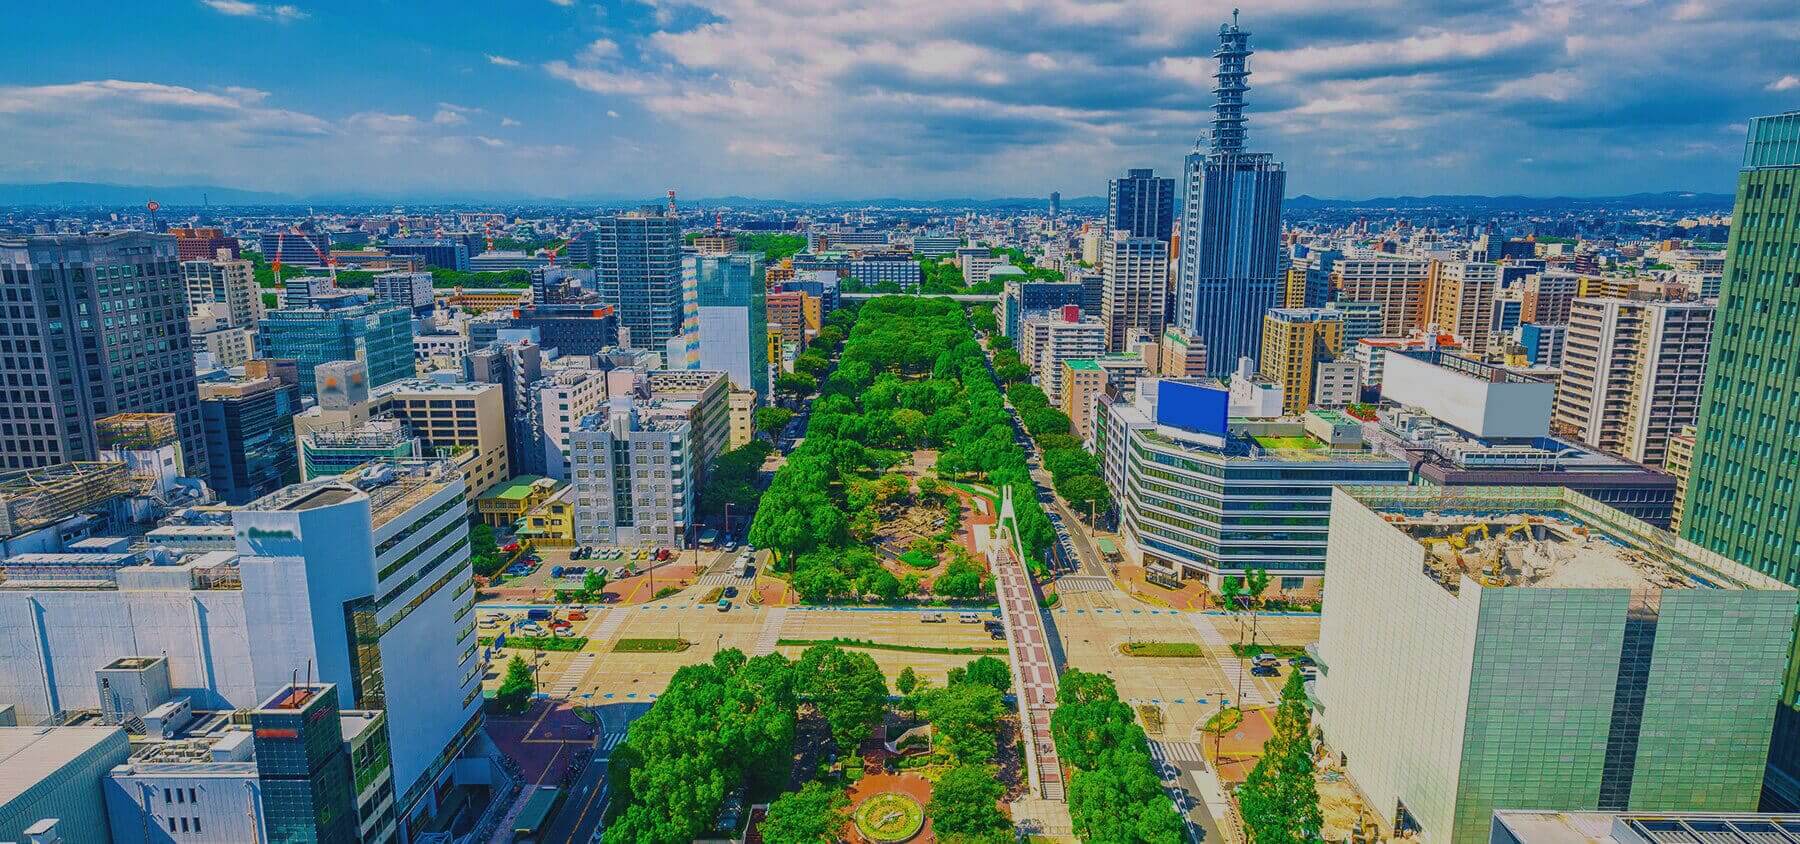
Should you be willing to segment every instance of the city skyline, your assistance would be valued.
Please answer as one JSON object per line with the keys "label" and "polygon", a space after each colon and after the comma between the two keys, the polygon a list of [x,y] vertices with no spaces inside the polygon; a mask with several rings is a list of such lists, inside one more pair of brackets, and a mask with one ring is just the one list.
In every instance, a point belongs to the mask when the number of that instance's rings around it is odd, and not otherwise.
{"label": "city skyline", "polygon": [[[1089,195],[1125,167],[1173,172],[1210,122],[1212,49],[1230,4],[1059,6],[1031,9],[913,3],[902,17],[873,4],[764,8],[723,0],[701,4],[533,2],[492,8],[339,9],[330,4],[201,0],[153,8],[25,10],[14,16],[20,39],[45,47],[0,58],[0,125],[15,142],[0,182],[200,183],[308,196],[351,189],[374,195],[512,195],[553,198],[653,196],[671,187],[688,196],[895,197]],[[1291,193],[1335,197],[1470,193],[1584,196],[1667,190],[1726,191],[1732,183],[1747,117],[1793,107],[1800,80],[1781,59],[1800,46],[1800,13],[1783,3],[1701,4],[1690,0],[1621,9],[1597,3],[1503,4],[1468,10],[1409,3],[1349,21],[1312,2],[1247,13],[1254,59],[1248,144],[1288,163]]]}

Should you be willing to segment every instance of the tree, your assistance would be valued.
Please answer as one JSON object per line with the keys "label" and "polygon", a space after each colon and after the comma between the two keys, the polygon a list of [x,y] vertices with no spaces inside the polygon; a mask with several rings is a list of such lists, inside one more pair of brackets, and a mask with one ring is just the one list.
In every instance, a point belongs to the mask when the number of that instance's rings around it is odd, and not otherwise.
{"label": "tree", "polygon": [[491,577],[500,570],[502,559],[497,548],[492,527],[484,523],[477,523],[469,530],[469,540],[471,551],[471,561],[475,573],[487,577]]}
{"label": "tree", "polygon": [[1221,601],[1226,611],[1236,611],[1241,609],[1241,599],[1244,594],[1244,589],[1240,579],[1233,576],[1225,576],[1221,582],[1220,595]]}
{"label": "tree", "polygon": [[1253,568],[1246,571],[1245,577],[1246,595],[1253,605],[1260,605],[1262,598],[1262,594],[1270,587],[1271,577],[1267,569]]}
{"label": "tree", "polygon": [[1078,512],[1099,514],[1108,511],[1112,506],[1111,494],[1106,484],[1098,475],[1089,473],[1067,476],[1054,482],[1055,490]]}
{"label": "tree", "polygon": [[827,844],[840,840],[840,832],[848,821],[848,799],[841,790],[817,781],[809,781],[799,791],[785,793],[771,803],[759,828],[763,840],[796,844]]}
{"label": "tree", "polygon": [[794,417],[796,412],[786,408],[770,406],[758,408],[753,415],[753,425],[758,432],[770,437],[774,437],[784,430]]}
{"label": "tree", "polygon": [[935,727],[949,751],[960,763],[987,763],[995,756],[999,721],[1005,710],[1001,691],[985,683],[974,683],[953,678],[951,684],[944,688],[919,695],[917,704],[923,715]]}
{"label": "tree", "polygon": [[1306,844],[1318,840],[1323,821],[1316,787],[1311,749],[1310,722],[1301,673],[1293,672],[1284,686],[1274,720],[1272,734],[1264,746],[1262,756],[1237,793],[1245,826],[1252,839],[1260,844]]}
{"label": "tree", "polygon": [[800,372],[783,372],[776,378],[775,392],[795,398],[808,395],[815,391],[818,385],[817,379],[811,375]]}
{"label": "tree", "polygon": [[932,588],[935,593],[944,597],[965,599],[977,597],[983,593],[985,584],[982,571],[972,563],[961,559],[951,562],[933,584]]}
{"label": "tree", "polygon": [[1006,662],[991,656],[982,656],[968,663],[961,677],[962,682],[990,686],[1003,693],[1011,689],[1012,683],[1010,670]]}
{"label": "tree", "polygon": [[607,580],[606,568],[599,566],[590,567],[584,576],[582,590],[585,601],[595,601],[604,591]]}
{"label": "tree", "polygon": [[990,766],[963,764],[950,770],[934,784],[932,797],[927,807],[934,831],[941,841],[952,836],[972,836],[974,841],[1011,840],[1011,824],[998,808],[998,801],[1004,794],[1004,789]]}
{"label": "tree", "polygon": [[903,668],[897,677],[895,687],[902,695],[909,695],[918,687],[918,679],[915,671],[910,665]]}
{"label": "tree", "polygon": [[797,687],[826,720],[840,754],[854,753],[861,742],[880,721],[885,710],[888,693],[884,677],[872,657],[865,653],[845,650],[831,645],[815,645],[804,652],[797,666]]}
{"label": "tree", "polygon": [[505,675],[496,693],[496,703],[502,711],[511,714],[520,714],[529,707],[530,699],[536,688],[531,668],[520,656],[514,655],[508,663]]}

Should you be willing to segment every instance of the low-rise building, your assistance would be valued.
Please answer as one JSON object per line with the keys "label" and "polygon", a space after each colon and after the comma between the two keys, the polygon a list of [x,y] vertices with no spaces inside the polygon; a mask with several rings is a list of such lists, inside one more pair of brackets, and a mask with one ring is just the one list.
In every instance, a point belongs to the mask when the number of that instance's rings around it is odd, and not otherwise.
{"label": "low-rise building", "polygon": [[1340,487],[1333,493],[1316,682],[1309,684],[1326,746],[1339,758],[1387,832],[1410,832],[1423,842],[1466,842],[1486,839],[1496,809],[1525,805],[1545,810],[1637,810],[1752,811],[1758,804],[1776,708],[1786,673],[1797,597],[1794,588],[1561,487]]}
{"label": "low-rise building", "polygon": [[1062,389],[1061,409],[1071,420],[1071,434],[1090,444],[1093,437],[1093,421],[1099,399],[1107,384],[1107,375],[1094,359],[1063,360],[1061,380]]}
{"label": "low-rise building", "polygon": [[1258,420],[1230,418],[1231,394],[1224,386],[1147,378],[1132,402],[1112,401],[1095,423],[1103,473],[1120,511],[1120,531],[1127,557],[1161,578],[1203,578],[1215,592],[1225,577],[1241,576],[1250,569],[1264,569],[1276,578],[1276,589],[1293,596],[1316,594],[1324,573],[1330,490],[1339,483],[1406,484],[1409,474],[1406,462],[1366,450],[1354,426],[1307,422],[1315,416]]}

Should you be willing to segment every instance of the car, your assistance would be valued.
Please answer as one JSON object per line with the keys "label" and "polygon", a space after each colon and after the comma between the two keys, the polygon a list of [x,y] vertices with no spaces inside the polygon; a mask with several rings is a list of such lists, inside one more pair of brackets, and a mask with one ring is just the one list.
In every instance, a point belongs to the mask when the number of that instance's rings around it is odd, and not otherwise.
{"label": "car", "polygon": [[582,609],[574,609],[567,613],[567,618],[571,621],[580,621],[585,620],[589,617]]}
{"label": "car", "polygon": [[550,576],[554,579],[563,577],[566,569],[562,566],[558,565],[556,566],[552,566]]}
{"label": "car", "polygon": [[1318,679],[1319,673],[1316,667],[1312,666],[1303,666],[1298,669],[1303,681],[1310,682]]}
{"label": "car", "polygon": [[731,606],[731,601],[727,598],[721,598],[717,603],[717,610],[720,612],[726,612],[730,610]]}
{"label": "car", "polygon": [[736,542],[728,539],[723,546],[723,550],[727,552],[731,552],[736,550],[737,546]]}
{"label": "car", "polygon": [[669,560],[672,556],[670,549],[664,548],[657,549],[655,559],[659,561],[664,561]]}
{"label": "car", "polygon": [[946,616],[940,612],[929,612],[921,616],[921,623],[945,623],[947,620]]}
{"label": "car", "polygon": [[1311,656],[1304,654],[1290,658],[1289,665],[1297,667],[1311,667],[1316,664]]}
{"label": "car", "polygon": [[724,588],[723,595],[726,598],[734,598],[738,596],[739,592],[738,588],[735,586],[728,586]]}
{"label": "car", "polygon": [[1279,672],[1277,667],[1273,665],[1259,665],[1252,665],[1251,672],[1252,676],[1261,676],[1270,677],[1277,676]]}
{"label": "car", "polygon": [[548,631],[542,625],[535,622],[525,622],[518,626],[519,632],[531,636],[539,636],[543,635]]}
{"label": "car", "polygon": [[959,617],[959,622],[967,624],[978,623],[982,620],[980,613],[970,612],[962,612]]}
{"label": "car", "polygon": [[992,640],[1005,640],[1006,637],[1004,632],[996,630],[997,631],[990,631],[990,636]]}
{"label": "car", "polygon": [[1259,652],[1253,659],[1253,663],[1258,666],[1278,667],[1279,663],[1279,659],[1273,654],[1266,652]]}
{"label": "car", "polygon": [[758,550],[756,546],[752,544],[746,544],[744,548],[745,553],[754,554]]}

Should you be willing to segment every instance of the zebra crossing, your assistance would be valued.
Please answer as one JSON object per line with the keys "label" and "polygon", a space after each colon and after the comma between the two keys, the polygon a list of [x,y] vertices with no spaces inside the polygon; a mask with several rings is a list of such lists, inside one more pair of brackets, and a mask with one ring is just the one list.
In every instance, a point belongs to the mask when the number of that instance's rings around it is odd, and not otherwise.
{"label": "zebra crossing", "polygon": [[1246,670],[1243,660],[1238,659],[1223,636],[1204,614],[1194,613],[1189,616],[1203,643],[1224,675],[1229,689],[1241,690],[1241,705],[1254,706],[1263,706],[1269,703],[1254,675],[1245,677]]}
{"label": "zebra crossing", "polygon": [[1175,741],[1166,742],[1150,741],[1149,745],[1150,755],[1158,763],[1159,769],[1167,763],[1203,763],[1204,757],[1201,747],[1195,742]]}
{"label": "zebra crossing", "polygon": [[1111,591],[1114,587],[1109,578],[1097,575],[1069,575],[1056,580],[1056,589],[1059,594],[1073,594]]}
{"label": "zebra crossing", "polygon": [[547,689],[547,694],[553,698],[566,698],[574,693],[597,658],[597,654],[590,652],[583,652],[577,654],[552,686]]}
{"label": "zebra crossing", "polygon": [[789,609],[784,607],[770,609],[764,620],[753,650],[753,656],[767,655],[775,652]]}
{"label": "zebra crossing", "polygon": [[742,578],[732,572],[715,572],[702,575],[697,581],[697,585],[701,587],[709,587],[738,586],[742,588],[747,587],[750,578]]}
{"label": "zebra crossing", "polygon": [[610,758],[611,753],[627,736],[627,731],[622,729],[618,731],[605,733],[600,739],[597,746],[599,758]]}
{"label": "zebra crossing", "polygon": [[589,635],[590,643],[606,644],[624,623],[631,610],[625,606],[607,609],[599,625]]}

